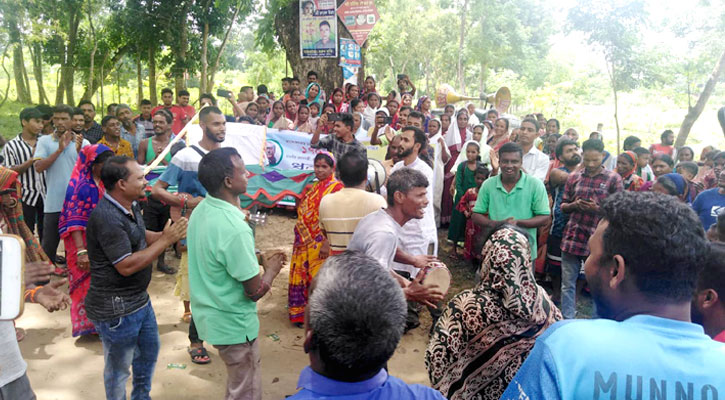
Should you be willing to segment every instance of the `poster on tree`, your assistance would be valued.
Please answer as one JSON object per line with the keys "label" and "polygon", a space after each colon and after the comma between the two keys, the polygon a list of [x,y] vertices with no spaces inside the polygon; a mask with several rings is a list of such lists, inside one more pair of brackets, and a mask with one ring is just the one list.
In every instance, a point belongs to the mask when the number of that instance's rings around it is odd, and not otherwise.
{"label": "poster on tree", "polygon": [[301,58],[336,58],[338,54],[337,37],[337,27],[336,0],[299,0],[300,26],[300,36]]}

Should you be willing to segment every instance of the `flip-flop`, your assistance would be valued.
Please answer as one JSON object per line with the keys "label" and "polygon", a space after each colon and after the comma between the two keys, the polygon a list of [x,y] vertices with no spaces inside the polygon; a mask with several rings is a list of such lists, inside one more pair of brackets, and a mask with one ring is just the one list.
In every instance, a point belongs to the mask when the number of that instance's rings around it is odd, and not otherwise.
{"label": "flip-flop", "polygon": [[[203,347],[197,347],[189,348],[188,351],[191,357],[191,361],[196,364],[207,364],[211,362],[211,360],[208,354],[206,349],[202,346]],[[207,360],[199,360],[205,358]]]}
{"label": "flip-flop", "polygon": [[191,318],[192,314],[191,312],[184,312],[182,317],[181,320],[186,323],[190,323],[191,322]]}

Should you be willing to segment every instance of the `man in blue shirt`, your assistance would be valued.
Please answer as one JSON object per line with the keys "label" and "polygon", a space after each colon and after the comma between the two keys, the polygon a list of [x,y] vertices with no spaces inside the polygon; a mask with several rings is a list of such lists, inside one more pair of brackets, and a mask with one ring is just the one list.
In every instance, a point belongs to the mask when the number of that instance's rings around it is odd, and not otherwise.
{"label": "man in blue shirt", "polygon": [[[39,136],[34,153],[34,167],[38,173],[46,172],[47,191],[44,198],[44,228],[42,244],[43,249],[53,263],[65,263],[64,258],[57,256],[57,250],[60,240],[58,224],[69,181],[81,148],[90,145],[88,141],[71,130],[71,116],[73,112],[71,107],[61,104],[53,108],[53,124],[55,128],[54,134]],[[55,273],[63,273],[60,269]]]}
{"label": "man in blue shirt", "polygon": [[403,333],[407,311],[407,305],[402,290],[386,269],[374,259],[358,251],[347,251],[340,255],[331,257],[320,269],[311,286],[309,301],[306,311],[304,348],[310,359],[310,365],[303,370],[297,384],[301,390],[289,399],[323,399],[343,398],[348,400],[363,399],[445,399],[438,391],[419,385],[409,385],[397,378],[388,375],[384,367],[394,352]]}
{"label": "man in blue shirt", "polygon": [[600,207],[602,218],[589,241],[590,254],[585,264],[585,273],[600,319],[558,322],[538,339],[534,348],[504,393],[501,399],[621,399],[666,398],[713,399],[725,392],[725,345],[711,340],[699,325],[691,323],[691,299],[700,270],[708,255],[708,246],[697,217],[686,204],[673,197],[650,192],[620,192],[605,198]]}
{"label": "man in blue shirt", "polygon": [[693,208],[698,215],[703,226],[706,231],[716,222],[718,214],[725,211],[725,170],[722,170],[717,178],[717,187],[712,189],[706,190],[698,195],[692,205]]}

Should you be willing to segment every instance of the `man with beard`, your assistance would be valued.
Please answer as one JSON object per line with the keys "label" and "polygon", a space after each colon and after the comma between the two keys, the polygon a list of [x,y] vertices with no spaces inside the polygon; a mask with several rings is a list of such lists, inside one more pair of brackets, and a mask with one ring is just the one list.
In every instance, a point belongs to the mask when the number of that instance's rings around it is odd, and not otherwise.
{"label": "man with beard", "polygon": [[[172,138],[171,125],[173,121],[173,115],[167,110],[162,109],[157,111],[153,118],[154,128],[154,137],[140,141],[137,159],[138,163],[142,165],[149,164],[166,148]],[[144,208],[143,218],[147,229],[154,232],[161,232],[170,218],[170,206],[159,201],[153,196],[149,196]],[[165,253],[161,253],[157,260],[157,269],[162,272],[168,274],[172,274],[177,273],[175,269],[165,263]],[[161,161],[160,165],[168,165],[171,161],[171,151]]]}
{"label": "man with beard", "polygon": [[499,174],[486,180],[481,186],[472,216],[474,223],[489,229],[504,223],[512,224],[524,228],[529,232],[532,262],[536,259],[537,251],[537,228],[548,223],[550,212],[548,198],[543,182],[522,170],[523,149],[516,143],[508,142],[499,149]]}
{"label": "man with beard", "polygon": [[666,154],[675,159],[675,150],[673,146],[674,142],[674,132],[668,129],[664,131],[661,135],[661,144],[654,144],[650,146],[650,152],[653,158],[654,157],[660,154]]}
{"label": "man with beard", "polygon": [[569,219],[569,215],[561,211],[561,204],[565,185],[569,175],[575,171],[581,162],[578,144],[573,140],[565,138],[558,141],[555,151],[556,157],[564,165],[552,170],[549,177],[549,186],[554,202],[552,209],[553,213],[553,219],[547,242],[546,267],[547,273],[552,277],[552,300],[558,303],[560,301],[561,287],[561,241],[564,228]]}
{"label": "man with beard", "polygon": [[627,191],[614,194],[603,200],[599,208],[602,217],[589,241],[590,254],[585,263],[585,273],[600,319],[568,321],[561,321],[553,325],[541,336],[500,399],[569,399],[682,398],[714,399],[725,387],[725,345],[712,340],[699,325],[691,323],[691,303],[700,271],[707,258],[708,246],[702,229],[694,212],[676,198],[660,194]]}
{"label": "man with beard", "polygon": [[[210,105],[201,111],[199,120],[203,135],[201,141],[183,149],[174,155],[167,169],[159,178],[152,188],[152,196],[158,200],[173,207],[178,207],[187,211],[187,217],[208,193],[198,180],[198,166],[201,158],[210,151],[221,147],[226,135],[226,120],[220,109]],[[188,262],[188,254],[184,249],[180,263],[175,292],[181,296],[185,307],[185,317],[189,316],[189,339],[191,343],[189,351],[193,363],[206,364],[210,362],[207,351],[203,346],[203,342],[199,337],[190,310],[189,301]],[[168,192],[168,186],[176,185],[178,189],[178,196]]]}
{"label": "man with beard", "polygon": [[134,122],[132,112],[129,106],[125,104],[119,104],[116,110],[116,115],[121,124],[121,137],[130,143],[133,151],[134,159],[138,154],[139,143],[146,138],[144,127]]}
{"label": "man with beard", "polygon": [[100,140],[103,135],[102,127],[94,120],[96,113],[93,103],[88,100],[82,100],[79,104],[78,108],[82,109],[84,116],[84,125],[82,133],[83,137],[91,144],[96,144]]}
{"label": "man with beard", "polygon": [[[47,191],[44,199],[43,237],[42,244],[43,249],[52,262],[65,263],[65,258],[56,255],[60,239],[58,224],[69,181],[81,148],[90,145],[81,135],[76,135],[71,129],[71,122],[72,108],[66,105],[58,105],[53,110],[53,125],[56,129],[52,135],[45,135],[38,138],[33,158],[36,160],[34,164],[35,170],[40,173],[46,172]],[[64,271],[56,270],[57,275]]]}
{"label": "man with beard", "polygon": [[561,205],[561,210],[569,215],[569,219],[564,229],[561,243],[562,259],[561,310],[564,318],[570,319],[575,317],[576,311],[576,288],[582,265],[589,254],[588,241],[594,232],[600,219],[599,209],[602,201],[608,196],[614,193],[623,191],[623,181],[617,172],[606,169],[602,163],[604,156],[604,145],[599,139],[589,139],[582,144],[582,160],[583,168],[570,174],[566,182]]}

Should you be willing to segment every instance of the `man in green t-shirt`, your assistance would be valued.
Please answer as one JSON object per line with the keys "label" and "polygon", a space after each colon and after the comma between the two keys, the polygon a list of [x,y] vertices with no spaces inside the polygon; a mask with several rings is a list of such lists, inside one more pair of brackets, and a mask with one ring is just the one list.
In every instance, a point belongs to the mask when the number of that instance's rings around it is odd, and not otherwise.
{"label": "man in green t-shirt", "polygon": [[191,305],[199,337],[218,348],[220,356],[227,366],[228,377],[226,398],[238,398],[261,399],[260,349],[256,340],[259,330],[256,302],[268,292],[273,281],[280,271],[285,260],[285,255],[279,251],[263,259],[264,270],[262,274],[255,253],[254,235],[239,205],[239,196],[247,190],[247,173],[240,155],[234,148],[221,148],[208,152],[199,162],[198,179],[208,193],[207,197],[199,203],[191,217],[187,234],[188,240],[189,274]]}
{"label": "man in green t-shirt", "polygon": [[527,229],[530,239],[532,263],[537,257],[537,228],[543,226],[548,222],[550,213],[548,198],[545,187],[541,180],[527,174],[521,170],[523,155],[522,149],[518,144],[510,142],[503,145],[499,151],[499,175],[488,179],[482,185],[475,205],[473,209],[473,222],[486,228],[491,228],[503,223],[509,223]]}

